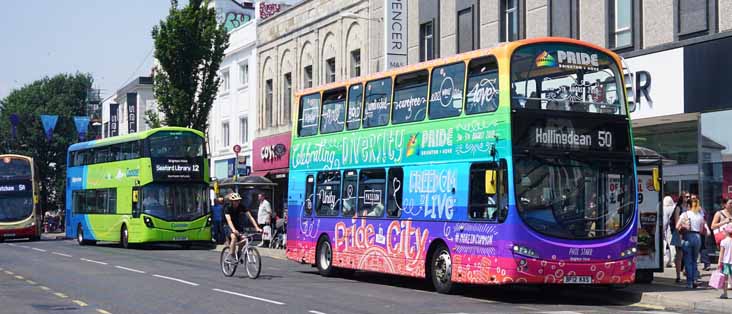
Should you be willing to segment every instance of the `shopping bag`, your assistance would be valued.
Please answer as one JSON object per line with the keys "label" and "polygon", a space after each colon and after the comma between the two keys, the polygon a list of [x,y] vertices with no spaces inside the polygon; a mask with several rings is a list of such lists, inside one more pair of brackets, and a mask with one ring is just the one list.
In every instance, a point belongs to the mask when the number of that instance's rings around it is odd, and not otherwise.
{"label": "shopping bag", "polygon": [[724,230],[729,224],[725,224],[716,229],[714,229],[714,236],[717,246],[719,246],[721,242],[727,235],[725,231]]}
{"label": "shopping bag", "polygon": [[717,270],[717,271],[713,272],[710,278],[709,282],[709,286],[716,289],[723,289],[725,284],[726,284],[726,277],[721,271]]}
{"label": "shopping bag", "polygon": [[271,240],[271,227],[268,225],[267,225],[262,228],[263,230],[262,239],[267,241]]}

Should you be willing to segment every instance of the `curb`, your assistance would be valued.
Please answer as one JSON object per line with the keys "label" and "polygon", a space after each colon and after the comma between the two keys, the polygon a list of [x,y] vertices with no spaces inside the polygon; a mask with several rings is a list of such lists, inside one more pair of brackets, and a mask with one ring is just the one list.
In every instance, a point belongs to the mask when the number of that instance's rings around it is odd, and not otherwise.
{"label": "curb", "polygon": [[714,304],[716,302],[709,302],[713,300],[687,301],[683,300],[659,293],[645,292],[647,293],[635,293],[640,295],[640,303],[644,304],[655,305],[670,309],[685,311],[702,311],[712,313],[729,314],[729,308],[725,310]]}

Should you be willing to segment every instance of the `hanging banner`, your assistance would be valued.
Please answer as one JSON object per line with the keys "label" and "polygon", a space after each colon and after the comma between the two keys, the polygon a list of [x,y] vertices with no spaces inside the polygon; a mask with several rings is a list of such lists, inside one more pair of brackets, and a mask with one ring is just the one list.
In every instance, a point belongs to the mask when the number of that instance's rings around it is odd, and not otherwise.
{"label": "hanging banner", "polygon": [[127,97],[128,127],[128,134],[137,132],[137,93],[127,93]]}
{"label": "hanging banner", "polygon": [[47,141],[50,142],[53,134],[54,129],[58,120],[58,116],[56,115],[41,115],[41,119]]}
{"label": "hanging banner", "polygon": [[74,116],[73,118],[79,138],[80,141],[84,141],[88,130],[88,126],[89,124],[90,118],[86,116]]}
{"label": "hanging banner", "polygon": [[111,103],[109,108],[110,112],[109,125],[109,132],[110,137],[117,136],[119,135],[119,125],[118,112],[119,104],[113,103]]}
{"label": "hanging banner", "polygon": [[9,117],[11,125],[11,134],[13,139],[16,139],[16,132],[17,126],[19,123],[19,116],[16,114],[11,114]]}
{"label": "hanging banner", "polygon": [[384,6],[385,8],[385,21],[384,25],[385,29],[384,43],[385,51],[385,69],[397,68],[407,64],[407,13],[407,5],[406,1],[400,0],[385,0]]}

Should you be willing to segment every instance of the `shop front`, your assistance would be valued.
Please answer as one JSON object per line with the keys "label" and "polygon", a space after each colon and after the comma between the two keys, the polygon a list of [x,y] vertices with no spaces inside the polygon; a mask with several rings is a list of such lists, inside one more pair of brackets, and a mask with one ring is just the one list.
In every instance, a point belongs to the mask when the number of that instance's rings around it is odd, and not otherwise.
{"label": "shop front", "polygon": [[253,141],[252,175],[265,177],[276,184],[273,199],[270,201],[277,216],[282,217],[287,205],[289,164],[289,157],[291,138],[291,132],[266,137],[258,138]]}

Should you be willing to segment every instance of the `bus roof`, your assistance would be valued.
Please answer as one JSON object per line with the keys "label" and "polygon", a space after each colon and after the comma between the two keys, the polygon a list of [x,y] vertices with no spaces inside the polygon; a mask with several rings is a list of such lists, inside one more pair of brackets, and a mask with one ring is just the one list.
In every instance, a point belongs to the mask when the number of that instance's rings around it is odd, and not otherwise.
{"label": "bus roof", "polygon": [[519,40],[501,44],[495,47],[479,49],[463,53],[409,65],[391,70],[374,73],[363,76],[341,81],[313,87],[296,92],[295,97],[299,98],[300,96],[336,88],[349,86],[353,84],[366,82],[377,79],[394,76],[441,65],[464,61],[475,58],[487,55],[493,55],[500,59],[511,55],[515,49],[525,45],[539,43],[566,43],[580,45],[600,51],[610,56],[619,64],[621,64],[619,57],[613,51],[591,43],[574,39],[561,37],[538,37],[529,39]]}
{"label": "bus roof", "polygon": [[32,161],[33,158],[29,156],[14,154],[0,154],[0,159],[8,157],[10,158],[14,158],[30,160]]}
{"label": "bus roof", "polygon": [[205,137],[204,133],[194,129],[179,127],[162,127],[135,133],[119,136],[111,137],[103,139],[77,143],[70,146],[68,150],[70,152],[90,148],[103,146],[132,141],[146,138],[157,132],[166,131],[181,131],[190,132],[200,136],[201,137]]}

